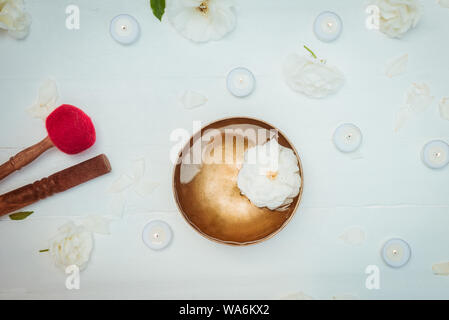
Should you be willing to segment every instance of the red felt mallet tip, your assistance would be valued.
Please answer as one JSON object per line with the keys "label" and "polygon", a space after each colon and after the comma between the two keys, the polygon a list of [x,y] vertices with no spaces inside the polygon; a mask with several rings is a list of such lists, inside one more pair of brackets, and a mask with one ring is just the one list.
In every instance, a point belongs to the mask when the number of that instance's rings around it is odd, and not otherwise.
{"label": "red felt mallet tip", "polygon": [[96,137],[95,129],[90,117],[77,107],[71,105],[63,104],[54,110],[46,119],[46,128],[50,139],[56,147],[65,153],[70,154],[77,154],[89,148],[95,143]]}

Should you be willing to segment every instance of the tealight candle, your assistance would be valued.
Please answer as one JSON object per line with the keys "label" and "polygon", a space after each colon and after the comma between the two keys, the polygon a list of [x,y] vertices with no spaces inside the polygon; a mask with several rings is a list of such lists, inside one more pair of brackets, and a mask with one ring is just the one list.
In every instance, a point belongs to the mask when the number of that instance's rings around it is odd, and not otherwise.
{"label": "tealight candle", "polygon": [[238,97],[243,97],[247,96],[252,93],[255,87],[255,78],[251,71],[247,69],[242,67],[238,67],[230,71],[227,77],[227,87],[230,92],[234,95]]}
{"label": "tealight candle", "polygon": [[384,245],[381,253],[382,257],[386,264],[392,267],[397,268],[401,267],[408,263],[411,256],[411,249],[407,242],[398,238],[394,238],[387,241]]}
{"label": "tealight candle", "polygon": [[333,41],[339,37],[342,31],[343,24],[341,18],[336,14],[332,12],[325,11],[318,15],[316,19],[313,26],[314,32],[318,39],[325,42],[329,42]]}
{"label": "tealight candle", "polygon": [[353,124],[346,123],[339,126],[335,131],[333,137],[333,141],[337,149],[343,152],[347,153],[352,152],[358,149],[362,142],[362,134],[359,128]]}
{"label": "tealight candle", "polygon": [[169,245],[172,239],[172,232],[170,226],[166,222],[159,220],[153,220],[146,225],[143,230],[142,234],[142,238],[145,244],[150,248],[154,250],[159,250],[163,249]]}
{"label": "tealight candle", "polygon": [[430,168],[435,169],[439,169],[445,167],[449,162],[449,146],[446,142],[439,140],[434,140],[429,142],[423,147],[422,152],[422,159],[425,164]]}
{"label": "tealight candle", "polygon": [[127,14],[122,14],[115,17],[111,20],[110,27],[110,33],[113,38],[118,42],[125,45],[130,44],[136,41],[139,36],[140,32],[140,28],[137,20],[133,17]]}

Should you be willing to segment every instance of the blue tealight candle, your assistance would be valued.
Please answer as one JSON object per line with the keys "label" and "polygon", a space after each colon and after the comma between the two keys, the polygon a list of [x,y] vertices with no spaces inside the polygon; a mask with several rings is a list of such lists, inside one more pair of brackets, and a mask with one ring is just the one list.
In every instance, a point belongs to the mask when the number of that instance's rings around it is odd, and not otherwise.
{"label": "blue tealight candle", "polygon": [[342,31],[343,26],[341,18],[336,14],[332,12],[326,11],[318,15],[314,22],[313,29],[316,36],[319,40],[326,42],[330,42],[336,40],[340,35]]}
{"label": "blue tealight candle", "polygon": [[433,169],[440,169],[448,165],[449,161],[449,146],[446,142],[439,140],[434,140],[429,142],[423,147],[422,152],[422,159],[425,165]]}
{"label": "blue tealight candle", "polygon": [[110,33],[113,38],[119,43],[127,45],[133,43],[138,39],[140,32],[140,28],[138,23],[136,19],[130,15],[126,14],[122,14],[115,17],[111,20],[110,27]]}
{"label": "blue tealight candle", "polygon": [[385,263],[391,267],[398,268],[403,266],[408,263],[411,256],[411,249],[407,242],[401,239],[397,238],[389,239],[384,245],[381,254],[383,259]]}
{"label": "blue tealight candle", "polygon": [[255,87],[255,78],[251,71],[247,69],[242,67],[238,67],[230,71],[227,77],[227,87],[230,92],[235,96],[240,97],[244,97],[250,95],[253,91]]}
{"label": "blue tealight candle", "polygon": [[172,239],[172,232],[170,226],[166,222],[159,220],[153,220],[148,223],[144,228],[142,234],[142,239],[145,244],[150,248],[154,250],[161,250],[168,246]]}
{"label": "blue tealight candle", "polygon": [[346,123],[339,126],[335,131],[333,137],[333,141],[336,147],[339,151],[347,153],[352,152],[358,149],[362,142],[362,134],[359,128],[353,124],[349,123]]}

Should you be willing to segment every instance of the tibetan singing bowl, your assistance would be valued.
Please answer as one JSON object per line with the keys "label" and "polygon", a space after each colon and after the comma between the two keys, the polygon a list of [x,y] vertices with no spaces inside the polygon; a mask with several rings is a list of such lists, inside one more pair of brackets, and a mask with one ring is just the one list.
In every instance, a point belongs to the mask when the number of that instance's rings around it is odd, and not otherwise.
{"label": "tibetan singing bowl", "polygon": [[[230,245],[246,245],[258,243],[270,238],[279,232],[292,218],[300,202],[303,189],[303,174],[301,162],[297,152],[293,146],[283,134],[270,124],[256,119],[240,117],[235,117],[216,121],[206,126],[192,136],[180,153],[174,169],[173,180],[173,191],[178,208],[188,223],[203,236],[214,241]],[[280,145],[292,149],[297,158],[301,180],[301,186],[299,194],[285,211],[273,211],[266,208],[260,208],[252,204],[247,197],[241,194],[237,184],[237,177],[243,161],[245,149],[255,145],[265,143],[276,133]]]}

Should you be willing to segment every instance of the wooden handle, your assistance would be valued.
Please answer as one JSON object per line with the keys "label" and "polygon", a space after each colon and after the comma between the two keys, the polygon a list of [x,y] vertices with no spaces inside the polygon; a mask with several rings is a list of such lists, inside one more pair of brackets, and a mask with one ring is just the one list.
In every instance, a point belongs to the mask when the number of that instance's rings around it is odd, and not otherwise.
{"label": "wooden handle", "polygon": [[17,170],[19,170],[34,160],[38,157],[44,152],[50,148],[54,146],[51,140],[47,137],[35,145],[25,149],[9,159],[10,160],[0,166],[0,180],[4,179],[7,176]]}
{"label": "wooden handle", "polygon": [[111,166],[106,156],[103,154],[58,172],[48,177],[2,195],[0,195],[0,216],[10,213],[29,205],[54,194],[59,193],[107,173],[111,171]]}

